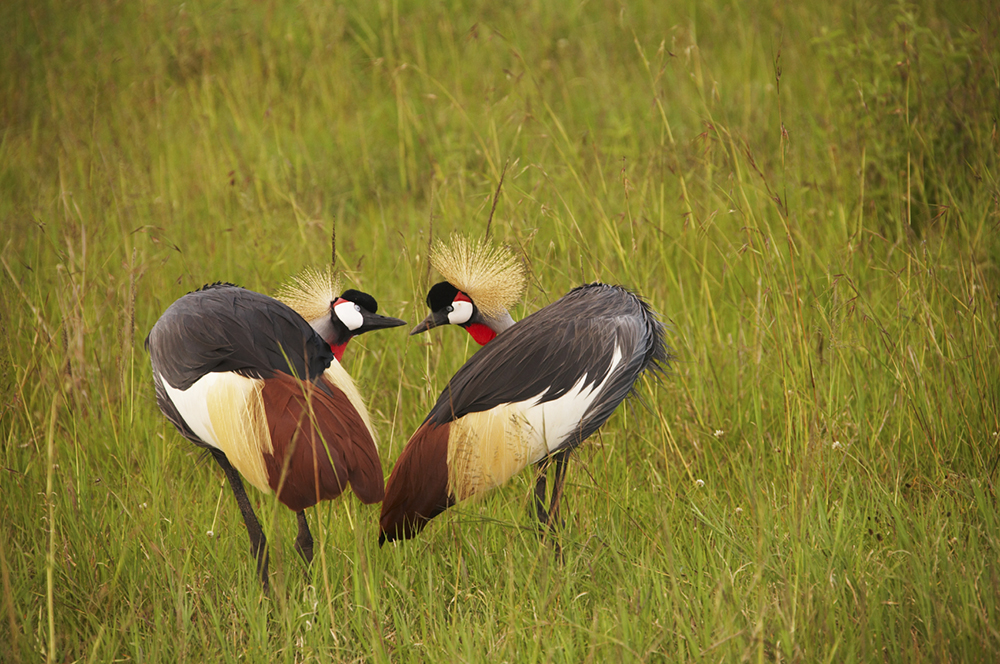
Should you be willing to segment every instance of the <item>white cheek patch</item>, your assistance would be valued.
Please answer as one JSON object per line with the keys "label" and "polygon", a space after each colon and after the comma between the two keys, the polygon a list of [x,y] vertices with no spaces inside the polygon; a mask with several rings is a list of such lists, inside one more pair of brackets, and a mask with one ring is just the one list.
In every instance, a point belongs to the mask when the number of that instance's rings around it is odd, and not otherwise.
{"label": "white cheek patch", "polygon": [[467,301],[456,301],[452,303],[453,309],[448,315],[449,324],[460,325],[467,323],[471,318],[473,311],[473,306],[471,302]]}
{"label": "white cheek patch", "polygon": [[345,301],[338,304],[334,307],[334,311],[339,319],[343,322],[348,329],[352,331],[359,329],[363,324],[363,317],[360,311],[357,310],[355,303],[349,301]]}

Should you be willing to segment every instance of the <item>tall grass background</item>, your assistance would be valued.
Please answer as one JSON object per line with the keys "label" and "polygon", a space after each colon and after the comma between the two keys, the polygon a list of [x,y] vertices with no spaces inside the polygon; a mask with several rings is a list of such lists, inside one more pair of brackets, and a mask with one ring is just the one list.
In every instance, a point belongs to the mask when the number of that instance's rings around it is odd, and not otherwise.
{"label": "tall grass background", "polygon": [[[1000,529],[997,505],[998,403],[1000,12],[993,2],[560,2],[341,3],[13,2],[0,5],[0,656],[3,662],[195,661],[995,661],[1000,651]],[[377,508],[348,497],[309,511],[319,553],[308,571],[291,548],[295,520],[269,496],[252,495],[270,540],[274,588],[264,595],[255,578],[245,529],[220,471],[174,431],[156,408],[143,337],[171,301],[206,282],[225,279],[268,294],[302,267],[330,262],[330,228],[337,230],[337,262],[347,284],[373,293],[385,312],[418,322],[433,274],[426,258],[431,237],[486,233],[514,248],[531,272],[530,286],[514,317],[535,311],[579,283],[600,280],[636,288],[661,312],[676,359],[665,381],[641,383],[639,395],[582,448],[570,467],[559,558],[532,521],[530,472],[485,500],[453,509],[410,543],[377,548]],[[457,328],[411,338],[397,329],[353,341],[344,361],[370,403],[386,473],[448,379],[475,349]]]}

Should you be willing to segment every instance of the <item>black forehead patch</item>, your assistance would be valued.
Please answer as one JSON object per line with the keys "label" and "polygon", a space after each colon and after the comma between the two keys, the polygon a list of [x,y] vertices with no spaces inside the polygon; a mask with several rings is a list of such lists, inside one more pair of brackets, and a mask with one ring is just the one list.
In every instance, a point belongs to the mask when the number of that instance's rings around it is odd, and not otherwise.
{"label": "black forehead patch", "polygon": [[368,294],[354,289],[349,289],[342,294],[341,298],[352,302],[359,305],[364,309],[372,313],[377,313],[378,306],[375,298]]}
{"label": "black forehead patch", "polygon": [[429,308],[433,311],[437,311],[451,305],[459,291],[456,287],[446,281],[435,284],[429,291],[426,301]]}

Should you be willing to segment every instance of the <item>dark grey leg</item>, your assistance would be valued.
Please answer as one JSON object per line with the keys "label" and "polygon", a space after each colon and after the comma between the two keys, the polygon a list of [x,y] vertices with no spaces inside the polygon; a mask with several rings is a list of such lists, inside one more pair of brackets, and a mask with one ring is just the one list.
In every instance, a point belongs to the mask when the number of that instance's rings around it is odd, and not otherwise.
{"label": "dark grey leg", "polygon": [[[534,499],[537,517],[542,525],[554,526],[562,493],[566,469],[571,450],[563,449],[543,459],[540,464],[534,495]],[[546,475],[549,466],[555,463],[555,472],[553,488],[550,505],[547,512],[544,505],[547,480]]]}
{"label": "dark grey leg", "polygon": [[311,564],[313,557],[313,540],[306,518],[304,510],[297,513],[298,529],[298,534],[295,543],[295,549],[305,561],[307,564]]}
{"label": "dark grey leg", "polygon": [[222,468],[228,480],[241,512],[247,529],[251,547],[251,552],[257,563],[257,572],[265,590],[269,589],[268,576],[268,562],[267,541],[246,493],[240,475],[221,451],[212,450],[213,456]]}
{"label": "dark grey leg", "polygon": [[540,463],[534,494],[534,500],[537,518],[541,524],[545,525],[548,519],[548,515],[545,509],[545,497],[547,478],[546,479],[548,466],[551,462],[551,457],[545,457]]}
{"label": "dark grey leg", "polygon": [[562,521],[558,518],[558,513],[564,485],[565,474],[571,450],[568,448],[554,454],[555,474],[551,500],[548,515],[548,525],[551,527],[557,527],[562,525]]}

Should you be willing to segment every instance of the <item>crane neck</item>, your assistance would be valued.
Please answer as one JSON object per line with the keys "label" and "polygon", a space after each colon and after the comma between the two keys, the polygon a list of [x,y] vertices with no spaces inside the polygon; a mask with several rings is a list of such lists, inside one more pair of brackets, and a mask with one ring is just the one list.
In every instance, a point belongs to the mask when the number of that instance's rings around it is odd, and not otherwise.
{"label": "crane neck", "polygon": [[499,316],[491,316],[481,315],[481,322],[468,327],[469,332],[480,345],[484,345],[490,341],[505,330],[514,325],[515,322],[507,311],[503,311]]}
{"label": "crane neck", "polygon": [[486,324],[498,334],[515,324],[515,322],[508,311],[503,311],[501,315],[494,317],[483,316]]}

